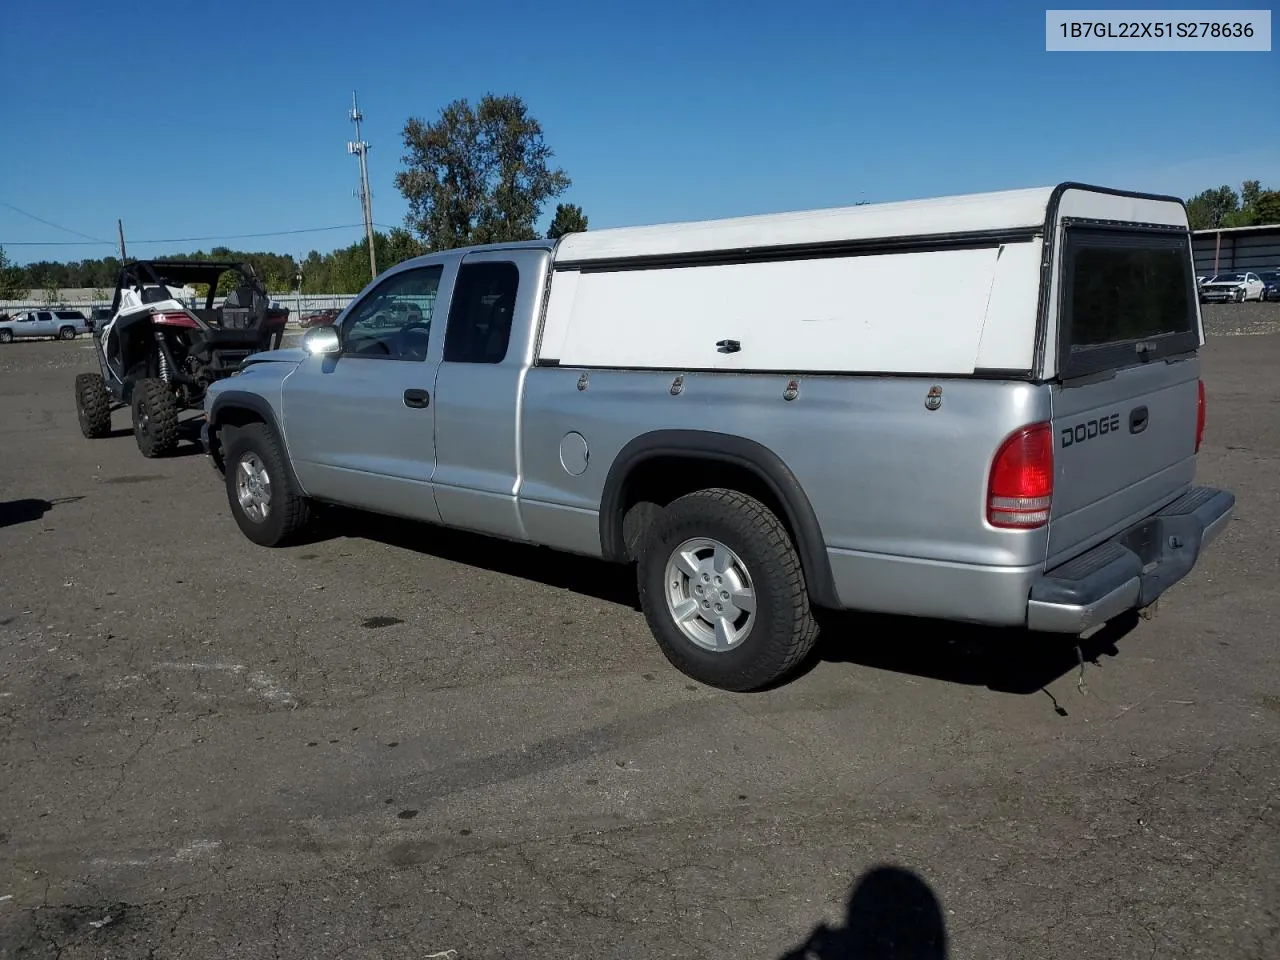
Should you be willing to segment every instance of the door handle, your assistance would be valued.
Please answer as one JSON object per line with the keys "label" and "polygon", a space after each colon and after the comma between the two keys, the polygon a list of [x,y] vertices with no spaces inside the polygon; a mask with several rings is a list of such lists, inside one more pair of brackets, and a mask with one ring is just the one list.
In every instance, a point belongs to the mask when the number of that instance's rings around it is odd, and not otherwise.
{"label": "door handle", "polygon": [[406,389],[403,394],[403,401],[406,406],[412,408],[425,408],[429,406],[430,399],[429,392],[424,389]]}
{"label": "door handle", "polygon": [[1132,434],[1138,434],[1145,430],[1149,421],[1149,417],[1148,408],[1144,405],[1133,409],[1130,413],[1129,420],[1129,429]]}

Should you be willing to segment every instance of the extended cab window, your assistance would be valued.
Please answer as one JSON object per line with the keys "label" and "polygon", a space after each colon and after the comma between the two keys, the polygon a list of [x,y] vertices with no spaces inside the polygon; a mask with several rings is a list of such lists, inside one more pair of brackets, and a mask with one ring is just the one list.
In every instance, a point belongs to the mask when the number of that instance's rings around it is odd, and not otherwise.
{"label": "extended cab window", "polygon": [[1072,227],[1067,228],[1063,265],[1060,374],[1065,377],[1078,376],[1174,355],[1197,348],[1194,278],[1188,240],[1184,234]]}
{"label": "extended cab window", "polygon": [[423,361],[426,357],[432,316],[434,312],[436,296],[443,269],[440,264],[401,271],[389,277],[376,287],[352,309],[344,322],[342,336],[344,354],[368,358]]}
{"label": "extended cab window", "polygon": [[462,265],[458,273],[447,324],[443,360],[448,362],[499,364],[505,357],[509,342],[519,280],[519,268],[512,262],[484,262]]}

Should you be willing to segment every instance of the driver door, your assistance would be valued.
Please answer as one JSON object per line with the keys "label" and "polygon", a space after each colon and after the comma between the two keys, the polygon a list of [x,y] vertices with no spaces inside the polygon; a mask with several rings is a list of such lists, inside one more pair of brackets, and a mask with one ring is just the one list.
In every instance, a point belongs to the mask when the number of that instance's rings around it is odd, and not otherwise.
{"label": "driver door", "polygon": [[13,328],[13,334],[15,338],[28,338],[37,336],[38,326],[35,313],[33,311],[13,317],[15,323]]}
{"label": "driver door", "polygon": [[342,351],[335,355],[309,355],[284,381],[282,391],[284,430],[291,460],[303,488],[315,498],[435,523],[440,517],[430,483],[435,464],[435,415],[433,391],[441,357],[443,325],[455,269],[452,259],[447,263],[419,264],[391,270],[357,300],[347,312],[339,329]]}
{"label": "driver door", "polygon": [[52,312],[42,311],[35,314],[35,321],[26,335],[36,337],[51,337],[56,335],[56,326]]}

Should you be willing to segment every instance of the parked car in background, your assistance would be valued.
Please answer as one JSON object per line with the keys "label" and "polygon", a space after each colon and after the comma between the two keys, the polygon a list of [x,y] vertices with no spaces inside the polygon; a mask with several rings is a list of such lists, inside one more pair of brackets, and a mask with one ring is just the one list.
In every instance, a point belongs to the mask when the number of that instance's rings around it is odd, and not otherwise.
{"label": "parked car in background", "polygon": [[301,317],[299,323],[302,328],[311,328],[311,327],[332,325],[337,318],[341,313],[341,309],[324,309],[311,312]]}
{"label": "parked car in background", "polygon": [[1255,272],[1220,273],[1199,287],[1199,295],[1202,302],[1243,302],[1247,300],[1261,301],[1266,287]]}
{"label": "parked car in background", "polygon": [[1258,274],[1264,285],[1261,301],[1280,301],[1280,270],[1272,270],[1270,271],[1263,271]]}
{"label": "parked car in background", "polygon": [[17,339],[44,338],[54,338],[70,340],[89,331],[85,318],[77,311],[29,311],[16,315],[8,320],[0,322],[0,343],[7,343]]}

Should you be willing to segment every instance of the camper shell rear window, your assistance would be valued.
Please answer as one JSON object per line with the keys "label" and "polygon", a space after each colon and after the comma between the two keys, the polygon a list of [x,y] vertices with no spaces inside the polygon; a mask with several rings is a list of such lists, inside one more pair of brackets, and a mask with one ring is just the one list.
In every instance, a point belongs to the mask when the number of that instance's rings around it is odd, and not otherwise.
{"label": "camper shell rear window", "polygon": [[1062,266],[1059,360],[1059,376],[1071,378],[1194,351],[1200,343],[1196,322],[1196,293],[1188,233],[1184,230],[1068,225],[1065,232]]}

